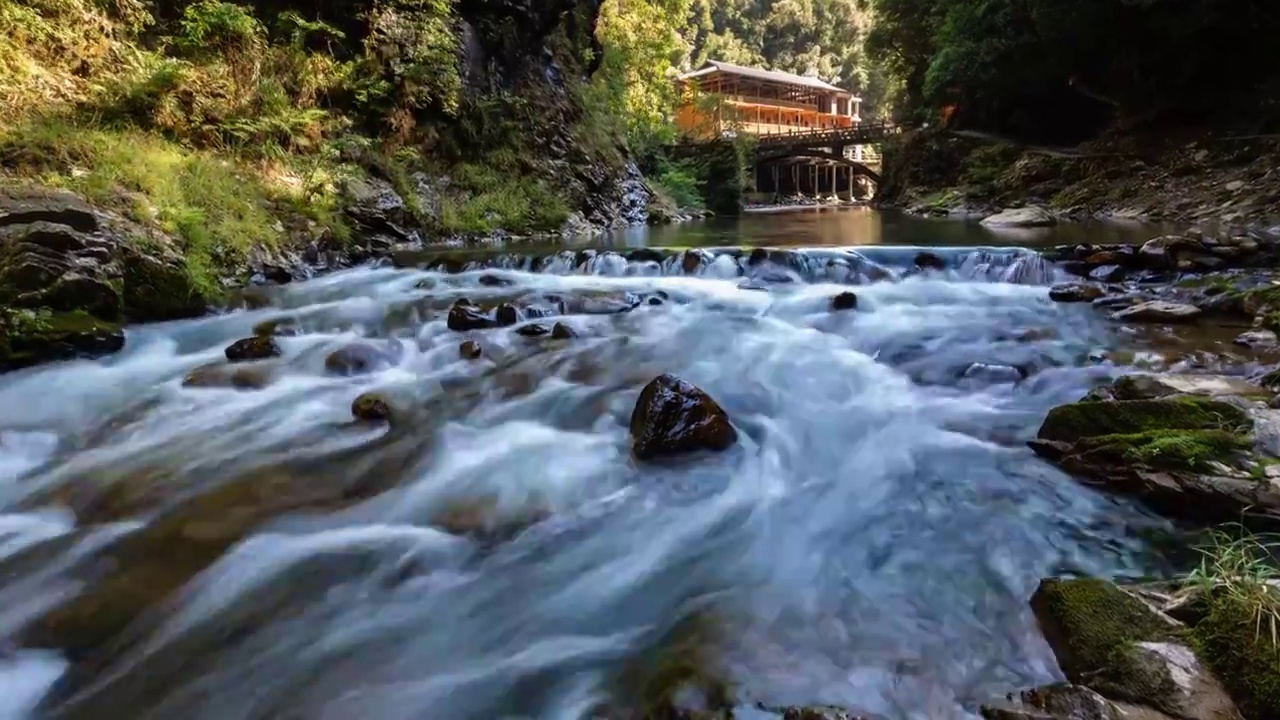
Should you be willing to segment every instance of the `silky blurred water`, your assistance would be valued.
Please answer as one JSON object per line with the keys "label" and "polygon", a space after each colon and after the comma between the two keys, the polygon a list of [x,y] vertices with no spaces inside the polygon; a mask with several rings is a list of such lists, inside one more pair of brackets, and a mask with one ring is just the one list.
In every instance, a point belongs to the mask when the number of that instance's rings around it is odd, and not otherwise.
{"label": "silky blurred water", "polygon": [[[359,477],[385,488],[368,499],[262,523],[137,628],[138,640],[31,709],[67,665],[55,653],[15,649],[0,667],[0,718],[371,719],[589,718],[637,657],[695,626],[715,629],[699,637],[700,651],[731,682],[743,718],[754,705],[837,704],[876,718],[975,718],[977,704],[1058,674],[1025,603],[1040,577],[1060,573],[1161,573],[1165,564],[1142,538],[1165,525],[1142,510],[1084,487],[1034,457],[1025,445],[1050,406],[1073,400],[1119,369],[1089,358],[1119,342],[1097,311],[1046,298],[1057,272],[1031,252],[949,249],[947,271],[912,271],[913,247],[856,252],[798,250],[790,266],[708,254],[693,275],[681,271],[681,256],[643,263],[605,254],[580,265],[562,258],[447,274],[433,269],[360,268],[277,289],[266,308],[130,330],[126,350],[112,358],[47,366],[0,377],[0,564],[0,632],[14,638],[27,620],[86,587],[67,568],[209,488],[300,464],[317,485]],[[629,457],[628,418],[642,384],[666,371],[698,385],[720,402],[740,431],[737,447],[646,466]],[[459,296],[483,303],[530,294],[654,297],[667,298],[620,314],[564,316],[576,339],[528,338],[505,328],[459,333],[445,327],[445,309]],[[285,354],[262,389],[182,386],[185,373],[223,358],[223,348],[263,321],[284,316],[303,333],[278,339]],[[450,502],[487,498],[499,518],[544,517],[513,538],[484,543],[431,527]],[[102,493],[143,476],[156,485],[108,521],[86,526],[55,501],[85,483]],[[371,373],[349,377],[326,373],[325,356],[357,338],[399,339],[400,356]],[[378,389],[412,420],[395,428],[351,423],[352,399]],[[856,312],[830,313],[830,296],[851,288],[859,294]],[[459,359],[458,343],[478,339],[486,354],[475,362]]]}

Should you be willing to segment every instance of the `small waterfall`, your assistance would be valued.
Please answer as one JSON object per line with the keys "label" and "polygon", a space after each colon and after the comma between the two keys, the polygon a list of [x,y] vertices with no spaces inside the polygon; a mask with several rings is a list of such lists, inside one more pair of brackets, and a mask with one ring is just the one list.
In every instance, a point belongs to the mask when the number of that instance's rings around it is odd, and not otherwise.
{"label": "small waterfall", "polygon": [[[856,285],[899,280],[924,272],[935,272],[962,281],[1007,283],[1023,285],[1048,285],[1067,277],[1059,267],[1036,251],[1018,248],[988,248],[980,247],[928,248],[905,246],[872,246],[846,249],[816,248],[781,249],[726,247],[687,248],[647,248],[628,250],[562,250],[549,254],[500,252],[484,255],[473,253],[464,257],[448,252],[420,252],[399,254],[395,259],[396,266],[452,273],[472,272],[487,269],[531,272],[552,275],[582,275],[606,277],[662,277],[693,276],[729,279],[736,277],[755,278],[770,282],[834,283]],[[918,263],[920,256],[930,257],[928,269]]]}

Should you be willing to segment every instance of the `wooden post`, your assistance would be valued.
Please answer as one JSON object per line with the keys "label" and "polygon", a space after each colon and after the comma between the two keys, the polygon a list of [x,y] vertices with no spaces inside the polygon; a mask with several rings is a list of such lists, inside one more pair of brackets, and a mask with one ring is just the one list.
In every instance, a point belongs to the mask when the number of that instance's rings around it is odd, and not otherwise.
{"label": "wooden post", "polygon": [[776,196],[779,192],[780,189],[779,184],[779,176],[778,167],[776,163],[772,167],[773,190]]}
{"label": "wooden post", "polygon": [[797,195],[800,194],[799,177],[798,165],[793,163],[791,167],[792,173],[793,190]]}

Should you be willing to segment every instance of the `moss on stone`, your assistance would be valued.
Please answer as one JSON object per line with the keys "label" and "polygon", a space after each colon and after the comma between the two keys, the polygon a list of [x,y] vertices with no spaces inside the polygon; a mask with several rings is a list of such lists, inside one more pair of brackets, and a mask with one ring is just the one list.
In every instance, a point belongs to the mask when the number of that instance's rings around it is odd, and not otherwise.
{"label": "moss on stone", "polygon": [[1172,470],[1202,470],[1212,461],[1230,461],[1237,453],[1250,449],[1251,443],[1248,436],[1225,430],[1154,430],[1149,432],[1105,435],[1082,440],[1077,447],[1086,457],[1100,455],[1113,461],[1143,463],[1154,467]]}
{"label": "moss on stone", "polygon": [[54,312],[47,308],[33,309],[0,309],[0,369],[15,369],[52,360],[66,359],[77,356],[114,352],[124,345],[119,323],[104,321],[82,311]]}
{"label": "moss on stone", "polygon": [[1264,626],[1259,628],[1253,610],[1243,600],[1223,594],[1210,601],[1208,615],[1196,625],[1193,635],[1199,655],[1226,687],[1236,701],[1243,715],[1249,720],[1272,720],[1280,717],[1280,651]]}
{"label": "moss on stone", "polygon": [[[1149,400],[1115,401],[1085,401],[1057,407],[1049,412],[1038,434],[1039,439],[1070,442],[1104,436],[1145,434],[1155,431],[1182,430],[1216,430],[1235,435],[1243,435],[1251,428],[1252,422],[1242,409],[1224,402],[1198,397],[1185,397],[1181,396]],[[1160,438],[1146,438],[1153,441]]]}
{"label": "moss on stone", "polygon": [[1180,627],[1169,622],[1142,601],[1110,582],[1097,579],[1045,579],[1030,602],[1057,657],[1062,670],[1072,682],[1086,684],[1109,697],[1146,701],[1168,695],[1170,681],[1167,675],[1154,671],[1150,665],[1141,661],[1134,643],[1178,641],[1185,633]]}

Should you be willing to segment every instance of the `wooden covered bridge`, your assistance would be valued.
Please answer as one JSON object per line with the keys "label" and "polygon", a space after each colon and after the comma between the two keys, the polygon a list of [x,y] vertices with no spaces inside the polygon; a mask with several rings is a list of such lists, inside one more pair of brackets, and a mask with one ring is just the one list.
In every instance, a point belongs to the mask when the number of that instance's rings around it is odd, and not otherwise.
{"label": "wooden covered bridge", "polygon": [[839,196],[851,198],[871,194],[867,182],[879,184],[880,157],[876,145],[900,129],[891,123],[863,123],[860,118],[860,97],[817,78],[747,67],[709,60],[704,66],[677,78],[683,101],[676,114],[676,126],[691,143],[707,142],[743,134],[756,137],[755,186],[758,192],[786,195]]}

